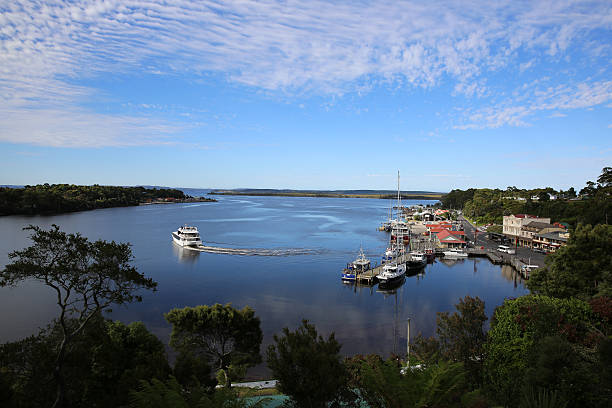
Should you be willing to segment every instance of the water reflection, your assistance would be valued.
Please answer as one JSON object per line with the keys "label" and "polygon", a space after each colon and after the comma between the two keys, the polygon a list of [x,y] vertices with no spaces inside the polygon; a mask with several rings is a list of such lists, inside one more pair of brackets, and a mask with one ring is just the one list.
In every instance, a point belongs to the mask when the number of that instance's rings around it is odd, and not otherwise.
{"label": "water reflection", "polygon": [[171,242],[170,245],[172,245],[172,250],[174,254],[177,258],[179,262],[189,264],[193,264],[198,260],[200,253],[199,251],[190,250],[175,244]]}

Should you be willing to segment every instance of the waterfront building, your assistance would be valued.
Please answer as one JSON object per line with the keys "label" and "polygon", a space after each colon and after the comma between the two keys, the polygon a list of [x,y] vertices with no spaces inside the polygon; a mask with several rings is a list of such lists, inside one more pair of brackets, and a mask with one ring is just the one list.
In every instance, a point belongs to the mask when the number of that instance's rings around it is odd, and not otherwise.
{"label": "waterfront building", "polygon": [[560,247],[566,245],[567,241],[569,238],[569,232],[564,231],[557,231],[542,233],[535,234],[533,241],[533,247],[544,250],[548,252],[554,252]]}
{"label": "waterfront building", "polygon": [[516,215],[503,216],[503,234],[519,246],[523,242],[527,242],[528,240],[527,232],[522,232],[522,228],[526,225],[534,221],[543,223],[550,224],[550,218],[541,218],[527,214],[516,214]]}
{"label": "waterfront building", "polygon": [[533,247],[533,239],[536,234],[546,234],[552,232],[563,232],[566,230],[562,227],[552,224],[536,221],[531,221],[522,227],[518,241],[519,246],[529,247]]}
{"label": "waterfront building", "polygon": [[434,234],[437,243],[439,247],[444,248],[463,248],[466,246],[466,242],[464,239],[465,232],[461,231],[451,231],[445,229]]}

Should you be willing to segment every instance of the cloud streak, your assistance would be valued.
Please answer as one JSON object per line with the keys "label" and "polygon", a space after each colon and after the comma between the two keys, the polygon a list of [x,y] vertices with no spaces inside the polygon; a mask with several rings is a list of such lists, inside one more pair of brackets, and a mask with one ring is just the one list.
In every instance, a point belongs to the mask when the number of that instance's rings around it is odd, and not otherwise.
{"label": "cloud streak", "polygon": [[[95,112],[84,112],[79,109],[97,91],[79,84],[84,80],[104,75],[140,72],[163,75],[221,73],[227,81],[292,97],[308,94],[339,95],[384,86],[408,90],[435,87],[446,81],[453,81],[455,94],[481,98],[489,92],[488,75],[504,69],[531,72],[542,58],[560,58],[573,46],[588,40],[601,58],[609,57],[609,47],[590,33],[601,31],[608,33],[612,25],[612,7],[608,1],[540,1],[492,2],[483,0],[418,2],[414,1],[333,2],[317,1],[212,1],[196,2],[180,0],[169,3],[163,1],[117,0],[71,2],[49,1],[11,1],[0,7],[0,118],[4,126],[0,140],[13,141],[19,128],[10,128],[10,118],[18,111],[23,116],[58,114],[55,123],[60,129],[70,123],[59,124],[59,119],[77,110],[82,119]],[[538,97],[543,103],[515,106],[509,100],[491,112],[474,112],[460,127],[490,127],[525,124],[526,117],[540,109],[572,109],[610,100],[609,89],[605,83],[588,80],[582,84],[549,91],[562,99]],[[116,132],[106,136],[95,135],[83,144],[152,143],[156,137],[128,137],[134,129],[148,130],[138,117],[115,116]],[[76,137],[54,137],[39,128],[31,139],[41,144],[68,145],[77,141]],[[529,56],[519,61],[519,53]]]}

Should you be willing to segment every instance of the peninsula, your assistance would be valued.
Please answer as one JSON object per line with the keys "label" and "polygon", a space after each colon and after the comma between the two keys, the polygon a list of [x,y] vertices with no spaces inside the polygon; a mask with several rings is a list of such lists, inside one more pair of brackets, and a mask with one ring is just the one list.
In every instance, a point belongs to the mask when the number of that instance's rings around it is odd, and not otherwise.
{"label": "peninsula", "polygon": [[192,202],[215,202],[215,199],[202,197],[192,197],[177,189],[163,188],[128,187],[92,185],[87,186],[68,184],[46,184],[18,187],[0,187],[0,215],[46,215],[115,207],[136,206],[144,204],[150,204]]}

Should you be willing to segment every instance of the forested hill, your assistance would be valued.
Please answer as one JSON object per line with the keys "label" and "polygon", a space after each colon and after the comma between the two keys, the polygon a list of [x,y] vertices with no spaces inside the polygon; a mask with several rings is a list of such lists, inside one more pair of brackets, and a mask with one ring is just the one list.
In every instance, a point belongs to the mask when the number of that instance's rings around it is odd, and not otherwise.
{"label": "forested hill", "polygon": [[139,205],[140,203],[158,199],[186,199],[187,197],[182,191],[175,189],[149,189],[142,187],[125,187],[93,185],[89,186],[83,186],[64,184],[44,184],[44,185],[28,186],[21,188],[0,187],[0,215],[25,215],[52,214],[114,207]]}

